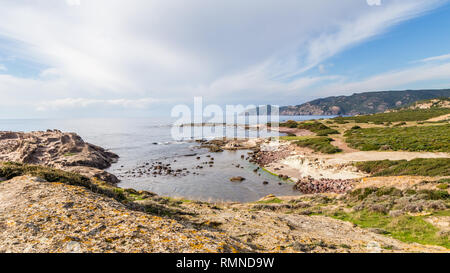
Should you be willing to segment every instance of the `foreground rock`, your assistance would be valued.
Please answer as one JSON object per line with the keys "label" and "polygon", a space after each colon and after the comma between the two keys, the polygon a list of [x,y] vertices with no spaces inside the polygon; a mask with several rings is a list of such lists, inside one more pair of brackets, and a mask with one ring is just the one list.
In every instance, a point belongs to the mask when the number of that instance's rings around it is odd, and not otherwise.
{"label": "foreground rock", "polygon": [[27,177],[20,177],[0,184],[0,252],[137,252],[199,252],[250,251],[248,247],[228,237],[215,232],[194,229],[191,223],[129,210],[122,204],[110,198],[95,194],[84,188],[55,183],[42,182],[38,179]]}
{"label": "foreground rock", "polygon": [[113,183],[117,183],[120,181],[115,176],[102,170],[109,167],[119,159],[117,155],[100,147],[84,142],[82,138],[74,133],[64,133],[58,130],[49,130],[45,132],[32,132],[28,133],[18,132],[0,132],[0,162],[15,162],[47,166],[72,172],[76,172],[89,177],[95,177]]}
{"label": "foreground rock", "polygon": [[[351,224],[323,216],[307,216],[300,212],[317,202],[308,200],[322,200],[323,198],[309,197],[292,202],[270,203],[271,199],[252,204],[187,202],[177,202],[150,194],[134,202],[118,202],[114,199],[94,193],[84,187],[68,185],[64,183],[50,183],[31,177],[22,176],[0,183],[0,252],[446,252],[446,248],[403,243],[371,230],[362,229]],[[147,213],[131,210],[139,204],[147,206]],[[166,208],[162,214],[158,212],[157,207]],[[129,191],[135,196],[141,193]]]}

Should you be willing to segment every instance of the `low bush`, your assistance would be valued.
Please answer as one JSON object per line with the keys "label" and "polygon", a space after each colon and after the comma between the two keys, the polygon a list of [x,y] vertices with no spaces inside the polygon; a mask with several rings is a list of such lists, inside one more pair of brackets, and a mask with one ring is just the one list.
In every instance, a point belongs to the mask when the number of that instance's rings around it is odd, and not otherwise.
{"label": "low bush", "polygon": [[381,150],[384,146],[396,151],[400,150],[409,151],[450,152],[450,124],[445,125],[427,126],[399,127],[385,128],[375,128],[353,129],[345,132],[346,141],[351,147],[365,151],[376,150]]}
{"label": "low bush", "polygon": [[373,161],[359,162],[353,163],[357,168],[362,171],[373,175],[374,176],[399,176],[403,175],[422,176],[450,176],[450,158],[430,158],[424,159],[418,158],[420,159],[414,159],[410,161],[405,160],[395,161],[386,160],[380,161]]}
{"label": "low bush", "polygon": [[332,154],[341,152],[343,151],[330,143],[334,140],[333,139],[326,137],[318,137],[316,138],[309,138],[301,140],[295,142],[295,144],[301,147],[305,147],[313,149],[314,151],[328,154]]}
{"label": "low bush", "polygon": [[373,122],[371,123],[381,124],[385,122],[393,122],[420,121],[424,121],[436,117],[445,115],[450,113],[450,108],[432,108],[430,109],[417,109],[411,110],[411,109],[385,113],[381,113],[370,115],[357,116],[349,117],[339,117],[332,119],[338,123],[343,124],[350,121],[353,121],[357,123],[366,123]]}

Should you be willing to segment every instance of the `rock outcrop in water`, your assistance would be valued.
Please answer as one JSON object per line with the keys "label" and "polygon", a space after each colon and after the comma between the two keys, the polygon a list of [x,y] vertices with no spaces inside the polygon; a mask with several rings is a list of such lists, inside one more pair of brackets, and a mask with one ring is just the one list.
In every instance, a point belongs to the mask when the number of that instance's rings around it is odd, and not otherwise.
{"label": "rock outcrop in water", "polygon": [[77,173],[90,177],[94,177],[114,184],[120,181],[113,175],[102,170],[111,166],[111,164],[117,161],[119,156],[102,148],[85,142],[81,137],[74,133],[64,133],[58,130],[48,130],[45,132],[40,131],[27,133],[21,132],[0,132],[0,162],[15,162],[38,165],[41,165]]}

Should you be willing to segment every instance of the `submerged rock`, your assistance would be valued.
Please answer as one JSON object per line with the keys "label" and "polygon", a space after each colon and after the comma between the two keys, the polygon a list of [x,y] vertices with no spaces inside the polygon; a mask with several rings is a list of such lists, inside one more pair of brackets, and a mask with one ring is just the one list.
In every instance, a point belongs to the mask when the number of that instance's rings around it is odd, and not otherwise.
{"label": "submerged rock", "polygon": [[236,176],[238,177],[234,177],[230,178],[230,181],[233,182],[241,182],[246,180],[246,179],[240,176]]}

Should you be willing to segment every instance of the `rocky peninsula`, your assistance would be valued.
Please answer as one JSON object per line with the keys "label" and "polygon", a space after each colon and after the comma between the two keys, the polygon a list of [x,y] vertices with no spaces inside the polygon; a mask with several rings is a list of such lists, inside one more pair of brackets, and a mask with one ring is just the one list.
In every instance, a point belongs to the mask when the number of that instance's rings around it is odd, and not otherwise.
{"label": "rocky peninsula", "polygon": [[119,156],[100,147],[86,142],[79,136],[75,133],[64,133],[58,130],[48,130],[45,132],[32,132],[28,133],[20,132],[0,132],[0,162],[16,162],[29,164],[46,166],[84,175],[90,178],[96,178],[114,184],[119,182],[118,178],[103,170],[109,167],[118,160]]}

